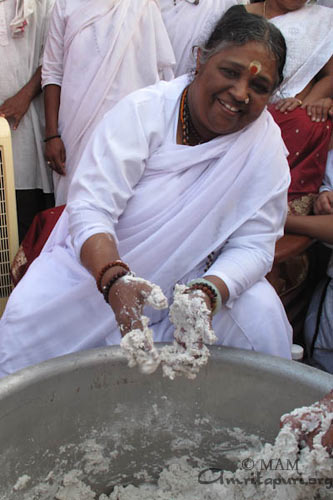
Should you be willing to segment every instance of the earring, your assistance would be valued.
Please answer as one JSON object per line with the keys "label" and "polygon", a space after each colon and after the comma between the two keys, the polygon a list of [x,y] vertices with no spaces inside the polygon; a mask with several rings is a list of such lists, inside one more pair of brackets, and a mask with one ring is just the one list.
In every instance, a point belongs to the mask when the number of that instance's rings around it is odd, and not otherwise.
{"label": "earring", "polygon": [[250,100],[249,95],[244,101],[244,102],[246,105],[249,104]]}

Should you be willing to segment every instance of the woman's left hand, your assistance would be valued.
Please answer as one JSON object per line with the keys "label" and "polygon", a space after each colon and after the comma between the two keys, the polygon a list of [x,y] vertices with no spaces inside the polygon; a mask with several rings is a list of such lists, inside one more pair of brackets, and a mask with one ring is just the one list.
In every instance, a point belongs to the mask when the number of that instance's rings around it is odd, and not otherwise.
{"label": "woman's left hand", "polygon": [[170,306],[169,317],[175,328],[174,333],[174,341],[172,345],[164,347],[160,354],[161,361],[164,375],[172,379],[177,375],[184,375],[191,379],[195,378],[201,367],[207,363],[209,356],[209,352],[204,343],[212,344],[217,340],[214,332],[212,328],[212,317],[210,301],[209,297],[201,290],[192,290],[184,285],[176,285],[175,287],[173,304]]}
{"label": "woman's left hand", "polygon": [[174,324],[175,328],[174,336],[177,343],[186,349],[194,347],[200,350],[204,343],[211,344],[217,340],[214,332],[212,328],[212,315],[210,298],[201,290],[191,290],[191,288],[187,288],[181,292],[175,289],[174,301],[170,309],[170,321]]}
{"label": "woman's left hand", "polygon": [[306,97],[301,107],[306,110],[307,114],[311,119],[312,121],[319,122],[325,122],[330,116],[330,110],[333,109],[333,100],[328,97],[322,98],[315,101],[308,101]]}

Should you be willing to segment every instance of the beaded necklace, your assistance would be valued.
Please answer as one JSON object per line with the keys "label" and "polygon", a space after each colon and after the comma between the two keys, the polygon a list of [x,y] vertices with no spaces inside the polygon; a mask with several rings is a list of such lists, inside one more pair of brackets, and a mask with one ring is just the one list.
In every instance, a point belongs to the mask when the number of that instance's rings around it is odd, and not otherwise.
{"label": "beaded necklace", "polygon": [[[193,125],[190,114],[188,103],[188,87],[186,87],[182,94],[180,106],[180,117],[182,128],[182,144],[189,146],[191,141],[197,144],[201,144],[203,141]],[[207,272],[215,260],[215,253],[213,250],[208,256],[206,260],[205,265],[204,272]]]}
{"label": "beaded necklace", "polygon": [[182,128],[182,145],[196,145],[201,144],[204,142],[202,138],[195,128],[192,121],[189,108],[188,101],[188,91],[189,87],[186,87],[183,92],[181,99],[180,110],[180,117]]}

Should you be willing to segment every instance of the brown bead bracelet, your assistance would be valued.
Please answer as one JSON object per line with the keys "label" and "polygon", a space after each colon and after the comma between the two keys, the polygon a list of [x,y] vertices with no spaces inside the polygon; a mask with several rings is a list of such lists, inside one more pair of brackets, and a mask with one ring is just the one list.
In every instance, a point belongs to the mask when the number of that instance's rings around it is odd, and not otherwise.
{"label": "brown bead bracelet", "polygon": [[107,283],[107,284],[102,287],[101,291],[103,295],[105,301],[109,304],[109,293],[112,286],[121,278],[129,274],[129,272],[124,270],[125,271],[122,271],[113,276]]}
{"label": "brown bead bracelet", "polygon": [[118,259],[107,264],[100,270],[96,279],[96,283],[98,290],[102,293],[103,293],[102,289],[102,285],[101,283],[104,275],[107,271],[113,267],[118,267],[116,266],[123,267],[127,272],[131,272],[129,266],[122,261]]}
{"label": "brown bead bracelet", "polygon": [[[206,293],[209,297],[211,301],[212,311],[213,316],[219,312],[222,308],[222,298],[219,290],[216,285],[209,280],[203,278],[198,278],[191,280],[188,284],[189,289],[200,289]],[[195,286],[200,284],[200,288]],[[210,290],[210,292],[207,291]]]}
{"label": "brown bead bracelet", "polygon": [[217,303],[217,296],[214,289],[207,284],[201,283],[195,283],[190,286],[191,291],[192,290],[200,290],[202,291],[209,297],[211,306],[211,310],[214,311]]}

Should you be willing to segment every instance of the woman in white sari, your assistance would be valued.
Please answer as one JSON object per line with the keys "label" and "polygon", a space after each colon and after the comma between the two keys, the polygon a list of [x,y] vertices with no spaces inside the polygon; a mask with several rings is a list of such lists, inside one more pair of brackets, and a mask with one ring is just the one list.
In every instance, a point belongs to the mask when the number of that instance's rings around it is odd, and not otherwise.
{"label": "woman in white sari", "polygon": [[46,154],[49,166],[54,172],[56,205],[66,203],[69,185],[83,150],[92,131],[105,112],[111,109],[122,97],[139,88],[158,82],[160,78],[169,80],[173,77],[174,54],[161,15],[158,0],[57,0],[50,23],[50,28],[45,50],[42,73],[42,81],[45,97],[46,127]]}
{"label": "woman in white sari", "polygon": [[[174,284],[198,280],[185,289],[190,292],[199,285],[202,304],[207,304],[207,317],[216,312],[212,321],[219,344],[259,351],[290,358],[291,329],[279,299],[264,277],[271,268],[276,240],[282,235],[286,212],[286,197],[290,178],[286,155],[279,129],[265,108],[271,94],[281,81],[285,55],[285,42],[279,31],[262,18],[244,12],[241,16],[225,15],[199,54],[197,74],[191,83],[186,76],[137,91],[124,99],[104,116],[87,145],[71,186],[70,201],[41,255],[35,260],[12,294],[0,324],[0,374],[4,375],[40,361],[67,353],[104,345],[119,344],[121,337],[134,327],[141,327],[141,314],[147,292],[153,286],[136,279],[127,279],[126,264],[139,276],[159,285],[171,303]],[[173,329],[165,309],[148,313],[155,341],[172,341]],[[252,68],[260,63],[260,70],[253,74]]]}

